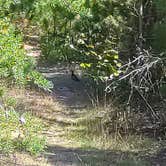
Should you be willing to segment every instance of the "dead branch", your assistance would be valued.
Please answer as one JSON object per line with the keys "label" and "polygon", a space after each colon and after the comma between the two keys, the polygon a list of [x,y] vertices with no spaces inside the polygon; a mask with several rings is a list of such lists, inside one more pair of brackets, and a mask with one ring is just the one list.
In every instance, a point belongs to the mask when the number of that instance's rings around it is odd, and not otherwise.
{"label": "dead branch", "polygon": [[157,118],[157,115],[156,117],[155,112],[147,100],[145,96],[148,92],[152,90],[153,93],[155,93],[156,89],[154,88],[159,87],[159,83],[161,83],[162,75],[160,77],[160,73],[158,78],[153,79],[153,70],[155,71],[158,64],[161,65],[162,63],[163,65],[166,58],[161,58],[153,55],[150,51],[143,49],[143,51],[140,51],[138,48],[137,57],[135,58],[132,59],[134,60],[129,59],[129,62],[123,65],[120,69],[123,73],[118,77],[113,80],[109,80],[112,82],[106,87],[106,92],[109,93],[114,89],[114,85],[117,83],[121,82],[123,80],[128,80],[128,82],[130,86],[130,92],[128,100],[128,104],[129,104],[133,95],[134,89],[136,89],[136,90],[143,100],[149,109],[152,113],[153,117]]}

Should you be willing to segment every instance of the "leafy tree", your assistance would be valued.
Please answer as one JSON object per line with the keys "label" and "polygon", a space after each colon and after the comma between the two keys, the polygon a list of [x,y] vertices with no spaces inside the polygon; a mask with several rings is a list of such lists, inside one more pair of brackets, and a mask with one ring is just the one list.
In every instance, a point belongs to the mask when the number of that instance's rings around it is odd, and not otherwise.
{"label": "leafy tree", "polygon": [[[131,1],[125,1],[117,2],[113,0],[99,1],[83,1],[83,0],[59,2],[58,0],[43,2],[45,1],[38,1],[36,4],[36,19],[39,14],[40,16],[40,24],[43,28],[44,35],[42,39],[41,46],[45,59],[52,61],[55,59],[62,61],[76,62],[80,63],[82,67],[88,70],[90,75],[97,79],[104,79],[110,77],[111,74],[118,75],[120,71],[117,71],[121,64],[118,61],[118,53],[122,45],[121,39],[126,28],[128,13],[132,4]],[[46,12],[45,10],[50,11]]]}

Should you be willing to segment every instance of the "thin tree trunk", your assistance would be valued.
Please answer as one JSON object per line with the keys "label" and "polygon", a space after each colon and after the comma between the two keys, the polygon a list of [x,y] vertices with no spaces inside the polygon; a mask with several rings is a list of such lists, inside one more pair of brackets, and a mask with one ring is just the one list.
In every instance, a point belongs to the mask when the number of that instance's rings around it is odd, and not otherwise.
{"label": "thin tree trunk", "polygon": [[138,0],[140,1],[139,4],[139,47],[142,52],[143,48],[143,0]]}

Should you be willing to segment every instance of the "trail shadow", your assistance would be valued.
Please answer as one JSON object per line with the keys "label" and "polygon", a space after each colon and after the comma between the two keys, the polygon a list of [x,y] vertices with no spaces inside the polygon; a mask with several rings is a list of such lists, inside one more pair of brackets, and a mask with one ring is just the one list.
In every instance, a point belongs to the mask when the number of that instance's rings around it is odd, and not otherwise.
{"label": "trail shadow", "polygon": [[[113,151],[105,150],[91,149],[87,150],[76,148],[67,148],[59,146],[48,146],[44,155],[48,162],[52,165],[57,166],[123,166],[121,165],[120,165],[120,161],[128,161],[129,165],[123,165],[126,166],[140,166],[140,165],[136,165],[134,159],[138,159],[138,153],[130,152]],[[143,162],[140,160],[139,159],[141,166],[154,166],[152,165],[148,165],[151,164],[147,161]]]}
{"label": "trail shadow", "polygon": [[74,149],[72,148],[66,148],[58,146],[48,146],[46,151],[45,156],[48,160],[49,163],[51,163],[51,165],[63,166],[83,166],[88,165],[88,166],[92,165],[101,166],[109,166],[111,163],[111,161],[109,157],[107,156],[109,156],[111,152],[107,151],[89,150]]}
{"label": "trail shadow", "polygon": [[155,155],[154,155],[150,158],[148,159],[151,160],[153,163],[153,165],[158,166],[166,166],[166,147],[164,148],[165,147],[161,148],[161,150]]}
{"label": "trail shadow", "polygon": [[81,76],[79,76],[79,72],[77,72],[77,74],[80,79],[79,83],[71,79],[71,74],[68,68],[66,67],[58,66],[54,66],[56,67],[45,67],[39,68],[39,70],[48,80],[52,81],[52,82],[54,86],[53,91],[53,95],[57,101],[65,105],[66,107],[74,109],[82,109],[87,107],[91,107],[91,102],[87,93],[87,90],[85,86],[85,82],[88,80],[84,78],[81,78]]}

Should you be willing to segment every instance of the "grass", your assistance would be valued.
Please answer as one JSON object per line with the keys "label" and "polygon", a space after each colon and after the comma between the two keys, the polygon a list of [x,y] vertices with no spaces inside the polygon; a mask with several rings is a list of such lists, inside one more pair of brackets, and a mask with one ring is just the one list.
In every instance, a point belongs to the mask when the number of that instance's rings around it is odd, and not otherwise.
{"label": "grass", "polygon": [[[25,116],[28,122],[24,129],[34,132],[38,126],[40,130],[42,125],[42,133],[38,133],[33,137],[22,137],[20,142],[18,141],[13,143],[13,138],[16,137],[17,139],[17,130],[12,130],[11,134],[12,139],[8,139],[8,142],[2,142],[6,139],[1,140],[2,144],[3,151],[12,151],[12,148],[16,150],[15,154],[17,159],[17,163],[26,163],[27,165],[40,158],[36,165],[43,163],[43,165],[49,165],[46,160],[44,156],[35,158],[24,152],[30,152],[32,155],[42,151],[45,147],[45,143],[50,146],[55,146],[55,152],[57,144],[63,147],[67,150],[65,151],[71,151],[68,149],[78,149],[77,151],[85,152],[87,154],[79,154],[80,159],[84,165],[93,166],[107,166],[111,162],[113,166],[131,166],[129,165],[138,166],[149,166],[149,163],[145,157],[146,156],[152,156],[157,153],[160,148],[160,142],[153,139],[147,137],[129,134],[123,137],[119,134],[109,135],[105,132],[102,119],[100,115],[103,111],[100,109],[86,110],[78,111],[72,110],[68,110],[57,102],[51,97],[45,93],[28,89],[18,89],[16,87],[12,88],[7,88],[4,97],[8,106],[6,107],[12,107],[17,110],[16,114],[12,112],[15,116],[14,120],[11,121],[21,127],[18,121],[18,116],[22,114]],[[41,135],[46,137],[46,143],[41,136]],[[11,155],[10,159],[13,161],[13,157]],[[35,123],[37,126],[33,127]],[[11,96],[8,100],[8,96]]]}
{"label": "grass", "polygon": [[158,145],[158,143],[156,140],[141,136],[134,135],[130,135],[123,137],[119,135],[115,135],[105,136],[97,134],[97,135],[98,136],[94,135],[85,129],[85,127],[81,127],[79,126],[74,129],[73,126],[71,130],[68,129],[67,135],[69,139],[73,139],[76,143],[77,141],[77,146],[79,146],[84,149],[88,149],[89,148],[93,149],[97,148],[95,149],[109,150],[107,149],[122,151],[122,152],[126,152],[128,151],[137,153],[141,151],[146,151],[151,150],[149,151],[155,150]]}
{"label": "grass", "polygon": [[[86,150],[90,149],[98,151],[98,150],[103,151],[100,155],[93,158],[91,155],[88,159],[83,157],[84,162],[89,164],[90,165],[99,165],[96,163],[99,163],[99,157],[101,162],[109,159],[111,161],[117,166],[151,166],[150,161],[148,162],[146,157],[150,157],[155,155],[160,150],[161,146],[161,142],[156,140],[152,138],[147,137],[143,135],[138,135],[129,133],[124,136],[118,133],[115,133],[111,135],[108,135],[104,130],[103,123],[102,119],[97,114],[101,111],[99,110],[91,110],[87,111],[76,120],[75,123],[68,127],[66,131],[66,134],[68,138],[69,139],[76,143],[75,144],[74,146],[81,148],[81,149]],[[111,156],[109,155],[104,156],[109,152],[114,152],[116,154],[115,156],[111,153]],[[110,157],[113,155],[114,157]]]}
{"label": "grass", "polygon": [[44,138],[40,137],[40,134],[42,126],[41,122],[36,118],[27,113],[24,114],[25,124],[20,123],[20,115],[14,110],[10,110],[6,112],[3,111],[5,110],[0,110],[0,120],[1,118],[0,125],[0,152],[5,153],[10,153],[16,150],[26,151],[30,153],[35,155],[39,153],[44,150],[45,145],[45,141]]}
{"label": "grass", "polygon": [[42,128],[43,126],[40,119],[32,115],[31,113],[27,112],[21,112],[17,111],[17,100],[13,97],[9,97],[4,93],[2,97],[1,98],[3,104],[1,104],[0,113],[0,152],[5,154],[6,153],[10,153],[16,151],[25,151],[35,155],[39,153],[44,150],[45,146],[45,140],[41,135]]}

